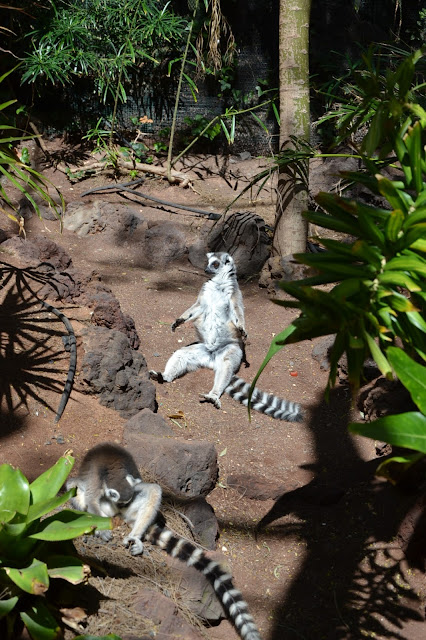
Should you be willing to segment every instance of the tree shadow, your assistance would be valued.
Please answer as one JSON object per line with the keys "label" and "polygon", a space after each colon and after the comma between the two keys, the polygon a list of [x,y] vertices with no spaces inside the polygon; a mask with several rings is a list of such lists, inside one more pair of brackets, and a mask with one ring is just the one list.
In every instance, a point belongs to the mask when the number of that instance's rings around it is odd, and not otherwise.
{"label": "tree shadow", "polygon": [[[315,477],[307,485],[282,495],[258,524],[259,536],[264,528],[279,519],[291,514],[291,522],[282,521],[274,524],[274,535],[295,539],[305,552],[304,560],[296,576],[286,585],[280,600],[276,605],[270,640],[316,640],[320,639],[333,640],[367,637],[376,637],[400,640],[407,639],[403,631],[406,624],[424,620],[424,606],[410,584],[411,572],[400,545],[395,541],[402,521],[418,500],[418,496],[404,493],[374,475],[379,460],[363,461],[356,448],[356,442],[347,430],[350,402],[348,395],[342,387],[332,391],[329,405],[323,402],[313,409],[309,424],[316,447]],[[294,523],[294,515],[301,521]],[[283,558],[284,567],[287,559]]]}
{"label": "tree shadow", "polygon": [[46,308],[33,289],[48,283],[54,287],[54,277],[43,274],[32,268],[20,269],[0,261],[2,299],[0,306],[0,405],[2,412],[2,427],[0,436],[5,436],[19,428],[17,420],[17,411],[23,407],[29,411],[29,399],[36,401],[54,412],[56,411],[46,400],[43,391],[61,394],[64,386],[69,357],[64,348],[63,340],[67,333],[61,321]]}

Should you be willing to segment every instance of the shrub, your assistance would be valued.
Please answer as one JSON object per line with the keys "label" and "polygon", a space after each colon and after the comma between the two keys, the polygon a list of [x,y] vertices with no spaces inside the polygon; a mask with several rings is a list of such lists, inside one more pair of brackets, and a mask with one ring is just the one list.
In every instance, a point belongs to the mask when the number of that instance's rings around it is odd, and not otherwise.
{"label": "shrub", "polygon": [[61,636],[60,614],[54,600],[54,591],[51,587],[51,581],[62,579],[73,585],[85,582],[91,570],[76,555],[72,540],[80,535],[91,533],[97,528],[103,529],[112,528],[111,520],[72,510],[64,510],[51,514],[75,494],[75,488],[61,495],[57,495],[72,468],[74,460],[67,451],[56,464],[30,483],[20,470],[6,464],[0,465],[0,629],[2,638],[13,639],[19,635],[20,628],[25,625],[34,640],[53,640]]}

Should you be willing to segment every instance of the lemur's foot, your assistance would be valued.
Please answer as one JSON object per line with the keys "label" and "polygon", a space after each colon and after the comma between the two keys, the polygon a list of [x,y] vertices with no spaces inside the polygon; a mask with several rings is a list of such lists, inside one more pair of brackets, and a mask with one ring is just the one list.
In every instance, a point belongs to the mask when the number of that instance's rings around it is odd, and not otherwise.
{"label": "lemur's foot", "polygon": [[142,541],[138,538],[134,536],[128,535],[130,536],[125,537],[123,541],[124,546],[129,547],[130,553],[134,556],[143,554],[144,547]]}
{"label": "lemur's foot", "polygon": [[159,384],[163,384],[164,383],[164,379],[162,374],[161,372],[157,372],[153,370],[151,370],[150,369],[149,374],[150,379],[157,381]]}
{"label": "lemur's foot", "polygon": [[217,409],[221,409],[221,403],[219,397],[215,395],[207,394],[200,394],[200,402],[208,402],[213,404]]}
{"label": "lemur's foot", "polygon": [[113,535],[112,531],[108,530],[100,530],[96,529],[95,531],[95,535],[100,538],[105,542],[108,542],[112,540]]}

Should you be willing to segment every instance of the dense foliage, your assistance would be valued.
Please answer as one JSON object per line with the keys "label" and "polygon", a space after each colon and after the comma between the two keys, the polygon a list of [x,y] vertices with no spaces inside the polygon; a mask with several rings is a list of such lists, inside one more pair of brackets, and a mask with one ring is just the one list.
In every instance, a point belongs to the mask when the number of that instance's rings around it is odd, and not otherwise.
{"label": "dense foliage", "polygon": [[34,83],[40,91],[46,82],[65,85],[83,77],[92,81],[94,89],[104,102],[110,93],[115,97],[117,90],[122,99],[126,100],[126,81],[130,80],[131,72],[137,70],[151,79],[152,68],[170,56],[181,41],[183,33],[187,27],[187,21],[174,13],[169,2],[149,0],[128,0],[124,3],[118,0],[93,0],[82,2],[68,2],[61,0],[50,0],[48,8],[40,12],[34,26],[25,36],[27,49],[23,62],[22,81]]}
{"label": "dense foliage", "polygon": [[[344,243],[327,238],[319,239],[327,251],[316,254],[306,253],[295,255],[299,261],[313,268],[318,274],[299,281],[279,284],[294,299],[275,302],[280,305],[300,309],[300,315],[292,324],[274,338],[256,379],[273,355],[286,344],[329,334],[336,334],[330,357],[329,387],[335,383],[338,360],[346,352],[349,380],[355,393],[358,388],[365,359],[371,355],[384,375],[391,378],[393,369],[412,394],[421,412],[381,420],[371,431],[366,427],[363,433],[425,452],[426,417],[423,413],[426,401],[426,384],[414,385],[410,381],[413,377],[426,381],[426,322],[423,312],[426,300],[426,110],[417,102],[413,84],[416,64],[426,55],[421,51],[416,51],[402,62],[395,71],[389,70],[384,77],[377,77],[368,67],[365,74],[364,96],[344,122],[345,128],[354,131],[356,127],[368,123],[368,128],[358,151],[364,165],[364,170],[342,174],[345,179],[370,191],[372,201],[379,198],[383,204],[377,206],[333,193],[321,193],[315,198],[320,210],[306,212],[307,219],[318,226],[347,234],[349,241]],[[401,374],[412,372],[409,379]]]}

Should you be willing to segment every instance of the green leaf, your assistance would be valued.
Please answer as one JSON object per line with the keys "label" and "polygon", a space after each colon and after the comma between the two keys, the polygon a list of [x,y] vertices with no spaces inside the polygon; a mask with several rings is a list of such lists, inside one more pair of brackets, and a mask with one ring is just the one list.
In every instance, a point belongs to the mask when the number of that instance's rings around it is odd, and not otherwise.
{"label": "green leaf", "polygon": [[322,227],[356,236],[359,236],[359,229],[358,224],[353,224],[352,222],[344,221],[327,214],[309,211],[302,214],[312,223]]}
{"label": "green leaf", "polygon": [[410,393],[413,401],[426,416],[426,367],[416,362],[405,353],[402,349],[390,346],[387,350],[387,356],[397,376]]}
{"label": "green leaf", "polygon": [[55,498],[58,492],[63,485],[74,465],[74,458],[68,454],[64,454],[54,465],[39,476],[31,483],[30,488],[33,505],[42,501],[44,502],[51,498]]}
{"label": "green leaf", "polygon": [[58,623],[42,600],[40,598],[30,609],[20,614],[21,618],[28,630],[33,640],[59,640],[62,636],[62,632]]}
{"label": "green leaf", "polygon": [[30,493],[28,481],[19,469],[15,469],[7,464],[0,465],[0,511],[7,512],[16,512],[20,514],[26,514],[28,510],[30,499]]}
{"label": "green leaf", "polygon": [[377,177],[379,191],[390,203],[393,209],[401,210],[405,217],[408,213],[409,207],[413,205],[413,202],[410,196],[396,187],[395,182],[386,178],[380,174],[376,174],[376,179]]}
{"label": "green leaf", "polygon": [[404,256],[406,255],[393,258],[386,263],[384,270],[413,271],[422,275],[426,276],[426,261],[419,256]]}
{"label": "green leaf", "polygon": [[396,292],[395,291],[392,295],[388,296],[387,301],[390,307],[399,312],[403,312],[407,313],[408,312],[417,311],[416,307],[404,296]]}
{"label": "green leaf", "polygon": [[49,555],[47,559],[48,574],[50,578],[61,578],[74,585],[79,584],[86,581],[90,573],[88,566],[83,563],[79,558],[71,556],[61,555]]}
{"label": "green leaf", "polygon": [[70,498],[74,496],[76,492],[75,487],[63,494],[52,499],[40,502],[37,502],[29,507],[28,514],[26,520],[29,523],[35,520],[40,518],[50,512],[66,503]]}
{"label": "green leaf", "polygon": [[8,599],[0,599],[0,619],[7,615],[12,611],[19,599],[18,595],[13,597]]}
{"label": "green leaf", "polygon": [[385,227],[385,232],[387,240],[391,242],[396,242],[402,229],[403,224],[405,219],[403,212],[399,209],[394,209],[390,214],[386,222]]}
{"label": "green leaf", "polygon": [[418,453],[405,456],[395,456],[384,461],[377,467],[376,474],[377,476],[386,478],[388,480],[393,484],[397,484],[403,477],[404,473],[420,460],[420,459],[424,457],[422,453]]}
{"label": "green leaf", "polygon": [[379,368],[382,374],[389,378],[392,377],[392,370],[390,365],[388,361],[378,345],[374,339],[370,335],[366,330],[362,333],[370,351],[371,355]]}
{"label": "green leaf", "polygon": [[22,590],[34,595],[40,595],[45,592],[46,592],[49,586],[49,579],[46,564],[34,558],[30,566],[23,568],[17,569],[9,567],[5,567],[5,571],[9,578]]}
{"label": "green leaf", "polygon": [[415,189],[418,194],[423,190],[422,171],[421,163],[422,147],[421,136],[422,138],[422,130],[421,123],[417,120],[406,135],[405,141],[410,157],[410,163],[413,173],[413,184],[409,184],[409,187]]}
{"label": "green leaf", "polygon": [[268,363],[272,358],[277,353],[282,349],[287,339],[295,332],[297,328],[294,324],[290,324],[285,330],[276,336],[274,338],[271,343],[267,354],[259,369],[256,374],[249,391],[249,406],[248,404],[249,416],[250,414],[250,399],[254,389],[256,382],[260,376],[262,372]]}
{"label": "green leaf", "polygon": [[404,287],[411,291],[420,291],[421,287],[404,272],[398,271],[389,270],[382,273],[377,276],[378,282],[382,285],[392,285]]}
{"label": "green leaf", "polygon": [[367,437],[384,441],[395,446],[399,446],[426,453],[426,416],[418,412],[411,412],[400,414],[387,416],[367,424],[350,423],[349,430],[354,433]]}
{"label": "green leaf", "polygon": [[92,533],[96,528],[103,529],[112,529],[112,519],[106,518],[78,511],[65,510],[48,518],[41,522],[39,531],[28,536],[29,538],[48,541],[56,541],[73,539],[81,535]]}

